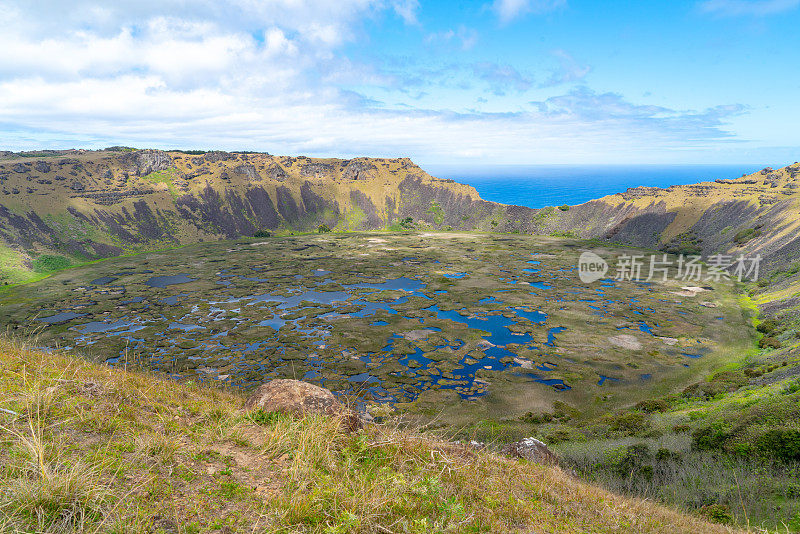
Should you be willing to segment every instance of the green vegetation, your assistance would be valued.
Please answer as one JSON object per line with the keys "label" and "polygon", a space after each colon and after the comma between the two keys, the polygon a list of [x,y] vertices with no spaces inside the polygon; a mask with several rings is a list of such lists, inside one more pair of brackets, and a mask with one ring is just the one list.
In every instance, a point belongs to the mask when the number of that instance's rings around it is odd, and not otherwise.
{"label": "green vegetation", "polygon": [[406,231],[415,229],[415,224],[412,217],[407,217],[395,221],[387,227],[387,230],[395,232],[400,231]]}
{"label": "green vegetation", "polygon": [[761,235],[761,231],[759,227],[754,228],[749,228],[738,231],[733,238],[734,242],[738,245],[742,245],[747,242]]}
{"label": "green vegetation", "polygon": [[435,225],[440,226],[444,221],[445,217],[445,213],[442,207],[437,201],[433,200],[430,205],[427,211],[433,215],[433,221]]}
{"label": "green vegetation", "polygon": [[325,224],[320,224],[317,229],[317,233],[330,233],[331,229]]}
{"label": "green vegetation", "polygon": [[168,189],[173,197],[174,198],[178,196],[178,191],[173,181],[175,179],[176,173],[175,168],[170,168],[163,171],[156,171],[142,177],[143,179],[156,184],[162,183],[167,185]]}
{"label": "green vegetation", "polygon": [[32,268],[34,272],[41,273],[48,273],[68,268],[72,265],[72,263],[69,258],[59,255],[51,255],[42,255],[36,258],[32,262]]}
{"label": "green vegetation", "polygon": [[367,216],[361,208],[357,206],[353,206],[347,213],[346,211],[344,218],[340,219],[336,227],[336,231],[355,231],[359,229],[363,222],[367,220]]}
{"label": "green vegetation", "polygon": [[540,209],[535,215],[534,219],[539,221],[547,219],[551,217],[555,212],[555,208],[551,206]]}
{"label": "green vegetation", "polygon": [[559,210],[564,211],[568,211],[570,210],[570,206],[565,204],[558,207]]}
{"label": "green vegetation", "polygon": [[678,235],[668,243],[663,244],[660,248],[660,250],[671,254],[691,256],[692,255],[700,255],[702,252],[702,240],[694,231],[690,231]]}
{"label": "green vegetation", "polygon": [[757,330],[764,335],[759,342],[760,351],[752,351],[743,358],[720,367],[706,379],[690,385],[679,392],[651,398],[609,416],[595,424],[582,425],[578,434],[567,435],[570,439],[556,446],[557,451],[583,478],[618,492],[650,498],[696,511],[715,521],[745,523],[772,531],[800,532],[800,487],[796,484],[800,471],[800,380],[795,376],[800,363],[795,323],[771,317],[758,322]]}
{"label": "green vegetation", "polygon": [[258,238],[264,238],[271,237],[271,232],[267,230],[257,230],[253,235],[253,237]]}
{"label": "green vegetation", "polygon": [[32,269],[26,256],[17,251],[7,247],[0,245],[0,286],[3,287],[26,282],[40,278],[41,274],[37,275]]}
{"label": "green vegetation", "polygon": [[0,523],[4,531],[51,533],[225,532],[234,533],[301,532],[324,534],[385,532],[412,533],[442,532],[465,533],[489,532],[698,533],[727,532],[712,524],[647,502],[623,498],[574,480],[558,469],[508,459],[390,425],[372,425],[356,434],[344,435],[337,419],[313,416],[298,419],[243,411],[243,397],[192,383],[182,384],[141,373],[97,366],[59,352],[44,354],[13,341],[0,341],[0,440]]}
{"label": "green vegetation", "polygon": [[576,232],[570,231],[555,231],[550,233],[550,235],[554,237],[566,238],[571,239],[575,239],[579,238],[579,236]]}

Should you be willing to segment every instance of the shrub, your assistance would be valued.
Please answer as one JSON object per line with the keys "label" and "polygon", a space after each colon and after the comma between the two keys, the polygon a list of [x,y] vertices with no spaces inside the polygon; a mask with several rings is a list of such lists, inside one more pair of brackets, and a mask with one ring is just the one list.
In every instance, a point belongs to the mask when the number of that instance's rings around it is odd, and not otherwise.
{"label": "shrub", "polygon": [[401,228],[406,229],[413,229],[414,227],[413,217],[406,217],[401,220],[399,224]]}
{"label": "shrub", "polygon": [[559,210],[564,211],[569,211],[570,207],[570,206],[565,204],[558,207]]}
{"label": "shrub", "polygon": [[43,255],[33,260],[32,265],[33,271],[41,273],[50,272],[67,268],[67,267],[71,266],[71,262],[67,257],[58,255]]}
{"label": "shrub", "polygon": [[647,415],[642,412],[627,412],[614,417],[610,423],[611,429],[616,431],[631,435],[642,433],[650,429],[650,422]]}
{"label": "shrub", "polygon": [[540,424],[553,421],[553,415],[550,413],[544,412],[546,413],[536,414],[530,411],[523,415],[520,419],[524,422],[532,424]]}
{"label": "shrub", "polygon": [[759,348],[766,348],[777,349],[781,348],[781,342],[777,338],[769,336],[765,336],[760,340],[758,344]]}
{"label": "shrub", "polygon": [[322,224],[318,226],[317,232],[321,234],[322,233],[327,233],[331,232],[331,230],[328,225],[324,224]]}
{"label": "shrub", "polygon": [[694,255],[698,255],[702,253],[702,246],[701,248],[702,239],[693,232],[687,232],[677,236],[667,244],[661,246],[660,249],[664,252],[673,254]]}
{"label": "shrub", "polygon": [[782,391],[783,394],[792,394],[800,391],[800,378],[794,380],[785,386]]}
{"label": "shrub", "polygon": [[772,318],[768,318],[760,323],[756,328],[756,330],[764,334],[770,334],[776,330],[779,324]]}
{"label": "shrub", "polygon": [[719,424],[714,425],[709,425],[699,428],[692,432],[692,447],[697,450],[710,450],[721,449],[729,436],[727,432]]}
{"label": "shrub", "polygon": [[253,235],[253,237],[258,238],[272,237],[271,236],[271,232],[270,232],[266,230],[258,230],[260,231],[256,231]]}
{"label": "shrub", "polygon": [[671,461],[680,462],[682,458],[681,453],[672,451],[666,448],[661,447],[663,448],[659,448],[655,455],[655,460],[660,462],[664,462]]}
{"label": "shrub", "polygon": [[661,412],[666,412],[670,407],[670,403],[663,399],[648,399],[638,402],[635,406],[635,408],[640,411],[648,413]]}
{"label": "shrub", "polygon": [[580,441],[584,437],[572,428],[565,426],[559,426],[549,432],[545,438],[545,441],[549,444],[555,444],[570,441]]}
{"label": "shrub", "polygon": [[728,524],[733,522],[734,519],[727,506],[717,503],[702,506],[698,511],[703,516],[715,522]]}
{"label": "shrub", "polygon": [[800,429],[773,428],[766,431],[756,439],[756,444],[759,450],[767,455],[783,461],[800,460]]}
{"label": "shrub", "polygon": [[737,245],[741,245],[752,239],[757,237],[761,235],[760,229],[756,228],[750,228],[741,230],[734,235],[734,241]]}

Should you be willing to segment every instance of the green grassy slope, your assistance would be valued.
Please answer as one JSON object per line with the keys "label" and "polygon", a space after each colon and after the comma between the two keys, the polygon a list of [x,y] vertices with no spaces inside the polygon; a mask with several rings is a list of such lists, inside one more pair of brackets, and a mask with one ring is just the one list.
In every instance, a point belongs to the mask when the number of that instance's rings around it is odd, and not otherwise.
{"label": "green grassy slope", "polygon": [[577,481],[558,469],[512,460],[384,425],[375,425],[350,436],[341,434],[336,420],[313,417],[297,420],[263,413],[249,414],[242,409],[243,397],[193,384],[181,384],[130,371],[114,370],[57,353],[44,353],[5,340],[0,343],[0,440],[0,530],[7,532],[317,532],[321,533],[392,532],[494,532],[699,533],[730,532],[725,528],[645,501],[620,497]]}

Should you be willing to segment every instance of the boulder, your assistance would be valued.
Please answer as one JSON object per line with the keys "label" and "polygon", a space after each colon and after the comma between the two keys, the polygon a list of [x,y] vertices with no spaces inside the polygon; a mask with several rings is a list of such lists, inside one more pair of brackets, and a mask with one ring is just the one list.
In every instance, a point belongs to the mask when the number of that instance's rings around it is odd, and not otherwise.
{"label": "boulder", "polygon": [[311,414],[319,414],[341,418],[344,426],[349,433],[363,426],[361,418],[338,401],[330,390],[302,381],[289,379],[276,379],[259,386],[246,401],[245,408],[249,411],[262,410],[266,412],[276,412],[299,416]]}
{"label": "boulder", "polygon": [[43,173],[49,173],[51,170],[51,166],[47,162],[41,161],[37,161],[35,164],[35,168],[38,172]]}
{"label": "boulder", "polygon": [[546,465],[559,466],[560,464],[556,455],[542,442],[532,437],[527,437],[520,441],[509,444],[502,449],[503,453],[510,456],[524,459],[531,462]]}

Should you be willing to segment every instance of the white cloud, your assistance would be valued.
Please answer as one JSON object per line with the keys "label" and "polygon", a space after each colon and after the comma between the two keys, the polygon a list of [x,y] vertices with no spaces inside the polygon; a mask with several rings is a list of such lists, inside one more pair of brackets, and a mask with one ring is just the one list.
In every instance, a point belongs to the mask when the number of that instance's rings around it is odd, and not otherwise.
{"label": "white cloud", "polygon": [[502,96],[511,91],[519,92],[523,92],[531,88],[533,83],[531,78],[521,73],[510,65],[504,65],[487,62],[483,62],[473,65],[473,72],[475,76],[488,84],[492,93],[498,96]]}
{"label": "white cloud", "polygon": [[699,4],[699,8],[702,12],[725,16],[765,16],[777,14],[792,10],[800,6],[800,0],[705,0]]}
{"label": "white cloud", "polygon": [[414,25],[418,24],[417,16],[417,12],[420,6],[418,0],[395,0],[393,3],[393,10],[404,20],[406,24]]}
{"label": "white cloud", "polygon": [[475,29],[469,28],[461,24],[457,30],[451,29],[440,32],[428,34],[425,38],[425,42],[429,44],[447,44],[456,42],[461,50],[468,51],[474,48],[478,41],[478,33]]}
{"label": "white cloud", "polygon": [[581,64],[576,60],[567,52],[560,49],[552,51],[552,55],[558,60],[559,67],[551,72],[550,77],[539,87],[550,87],[583,80],[591,70],[590,66]]}
{"label": "white cloud", "polygon": [[[0,145],[9,149],[75,146],[100,147],[118,144],[138,146],[267,150],[274,153],[343,156],[363,155],[410,156],[431,161],[486,155],[505,162],[630,160],[637,152],[651,154],[726,138],[725,120],[734,111],[721,109],[693,114],[636,106],[613,94],[567,93],[533,106],[502,113],[455,112],[452,108],[459,97],[473,106],[478,96],[460,86],[476,83],[500,99],[517,97],[534,87],[532,77],[505,63],[449,64],[436,71],[419,71],[415,81],[404,66],[392,74],[346,57],[344,45],[363,37],[363,27],[381,13],[396,12],[406,25],[416,22],[417,2],[382,0],[195,0],[190,11],[185,0],[76,0],[70,3],[51,0],[6,0],[7,16],[0,20]],[[477,37],[472,29],[459,28],[435,38],[468,49]],[[583,78],[586,69],[563,53],[561,79],[573,81]],[[354,86],[380,88],[388,101],[401,100],[392,109],[353,90]],[[526,2],[515,13],[558,7],[564,1]],[[437,91],[436,82],[457,98],[428,99],[425,90]],[[660,112],[669,115],[669,121],[658,121]]]}
{"label": "white cloud", "polygon": [[523,15],[530,13],[546,13],[566,6],[568,0],[493,0],[492,8],[495,12],[502,23],[507,23]]}

